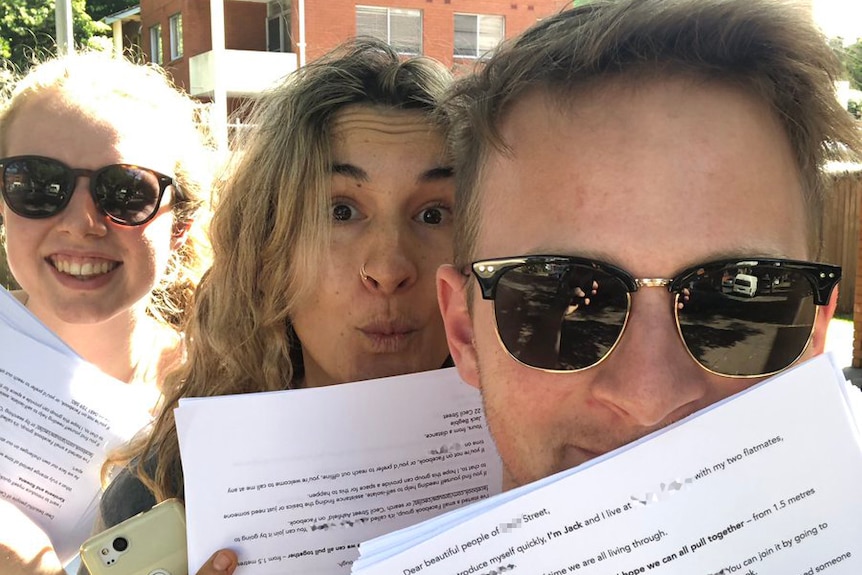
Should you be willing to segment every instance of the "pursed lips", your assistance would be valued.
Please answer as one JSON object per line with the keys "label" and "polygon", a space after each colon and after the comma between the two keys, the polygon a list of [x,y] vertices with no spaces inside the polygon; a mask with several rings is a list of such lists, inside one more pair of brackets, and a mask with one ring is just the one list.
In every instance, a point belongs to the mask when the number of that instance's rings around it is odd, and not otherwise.
{"label": "pursed lips", "polygon": [[394,320],[375,320],[367,323],[357,328],[373,345],[376,351],[389,352],[398,352],[412,336],[420,330],[417,323],[413,321],[399,318]]}

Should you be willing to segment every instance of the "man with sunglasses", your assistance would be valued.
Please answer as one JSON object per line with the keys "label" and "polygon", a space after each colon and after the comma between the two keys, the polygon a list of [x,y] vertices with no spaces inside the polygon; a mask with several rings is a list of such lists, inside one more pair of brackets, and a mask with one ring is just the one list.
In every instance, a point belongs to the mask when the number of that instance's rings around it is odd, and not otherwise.
{"label": "man with sunglasses", "polygon": [[860,151],[858,130],[832,94],[837,63],[807,13],[770,0],[596,0],[544,20],[490,57],[478,75],[460,80],[451,99],[457,182],[456,264],[438,270],[438,294],[452,355],[464,380],[482,390],[489,425],[503,460],[505,488],[521,485],[574,466],[637,439],[823,351],[826,328],[833,312],[840,267],[817,263],[823,199],[828,192],[821,169],[840,152]]}

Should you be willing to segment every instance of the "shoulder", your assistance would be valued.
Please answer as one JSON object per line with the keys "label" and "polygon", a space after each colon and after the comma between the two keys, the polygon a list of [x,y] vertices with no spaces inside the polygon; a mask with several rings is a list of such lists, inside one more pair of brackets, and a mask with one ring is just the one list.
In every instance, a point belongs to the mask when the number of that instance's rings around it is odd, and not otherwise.
{"label": "shoulder", "polygon": [[149,509],[156,503],[154,495],[142,482],[132,467],[127,466],[121,469],[110,483],[102,496],[100,507],[101,523],[104,528],[112,527],[131,517]]}

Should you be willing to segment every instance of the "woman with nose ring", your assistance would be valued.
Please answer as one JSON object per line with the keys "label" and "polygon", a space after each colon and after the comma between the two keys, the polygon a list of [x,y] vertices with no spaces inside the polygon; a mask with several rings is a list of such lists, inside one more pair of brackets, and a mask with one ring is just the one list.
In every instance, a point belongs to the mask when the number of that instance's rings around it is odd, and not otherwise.
{"label": "woman with nose ring", "polygon": [[[133,445],[112,463],[126,466],[104,494],[101,511],[104,526],[111,526],[167,498],[183,496],[182,476],[173,411],[180,398],[315,387],[441,368],[448,360],[448,349],[436,300],[435,269],[452,259],[453,176],[444,139],[445,118],[439,114],[438,101],[451,81],[448,71],[438,63],[421,57],[404,60],[385,43],[359,38],[294,73],[255,104],[247,121],[249,126],[218,190],[212,225],[213,265],[199,287],[187,332],[188,362],[169,378],[170,395],[150,434]],[[224,571],[236,568],[236,555],[222,550],[203,568]]]}

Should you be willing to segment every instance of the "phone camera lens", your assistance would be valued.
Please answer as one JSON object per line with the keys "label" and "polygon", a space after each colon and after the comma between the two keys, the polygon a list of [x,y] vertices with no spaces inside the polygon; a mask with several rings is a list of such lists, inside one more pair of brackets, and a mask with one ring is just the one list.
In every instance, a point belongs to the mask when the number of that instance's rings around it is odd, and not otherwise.
{"label": "phone camera lens", "polygon": [[115,551],[120,552],[125,551],[128,547],[128,542],[126,538],[122,537],[118,537],[113,540],[112,545]]}

